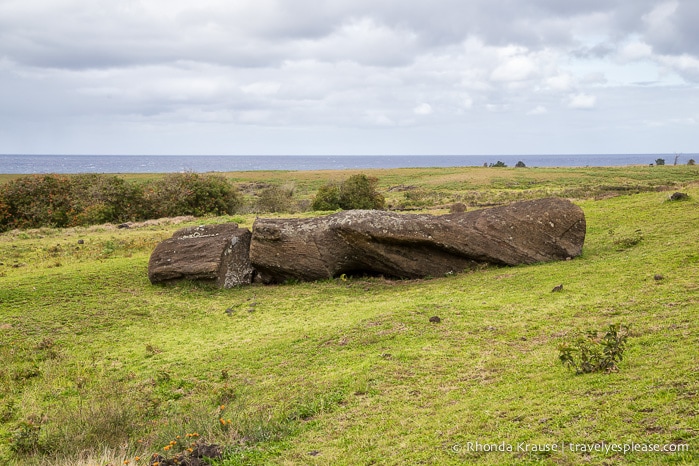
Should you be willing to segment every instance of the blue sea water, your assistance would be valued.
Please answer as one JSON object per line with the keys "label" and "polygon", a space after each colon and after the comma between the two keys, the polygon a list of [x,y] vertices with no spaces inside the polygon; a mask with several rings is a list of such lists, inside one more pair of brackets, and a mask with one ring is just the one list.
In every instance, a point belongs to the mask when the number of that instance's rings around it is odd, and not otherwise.
{"label": "blue sea water", "polygon": [[[535,155],[482,155],[446,156],[442,155],[422,156],[215,156],[202,155],[182,156],[66,155],[24,155],[0,154],[0,174],[32,174],[55,173],[63,174],[86,173],[167,173],[188,171],[197,172],[214,172],[280,170],[368,169],[374,168],[446,167],[469,166],[481,166],[501,161],[512,167],[520,160],[530,167],[615,166],[652,164],[658,158],[664,158],[667,164],[674,163],[674,154],[625,154]],[[677,162],[684,165],[691,158],[697,159],[698,154],[682,154]]]}

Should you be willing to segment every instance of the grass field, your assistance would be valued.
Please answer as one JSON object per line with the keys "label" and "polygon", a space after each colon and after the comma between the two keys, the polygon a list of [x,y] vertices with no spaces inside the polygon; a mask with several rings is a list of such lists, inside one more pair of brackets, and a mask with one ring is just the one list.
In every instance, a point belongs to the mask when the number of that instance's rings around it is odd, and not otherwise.
{"label": "grass field", "polygon": [[[694,166],[564,169],[417,169],[362,171],[379,178],[379,186],[392,206],[441,213],[453,201],[476,206],[551,195],[567,196],[584,209],[588,227],[583,256],[570,261],[509,268],[495,267],[429,280],[393,281],[375,277],[223,290],[187,283],[164,287],[149,284],[146,274],[148,257],[156,244],[181,226],[232,221],[250,228],[254,215],[151,223],[124,230],[109,225],[59,230],[10,231],[0,237],[0,465],[34,465],[149,464],[152,453],[171,456],[193,439],[225,446],[225,456],[217,465],[270,464],[366,465],[373,464],[699,464],[699,172]],[[558,363],[558,346],[579,330],[602,330],[615,322],[631,325],[628,347],[617,372],[576,375]],[[343,179],[355,172],[254,172],[225,174],[236,183],[295,183],[297,197],[308,197],[328,179]],[[645,449],[649,443],[680,452],[611,452],[617,445]],[[671,202],[666,199],[676,189],[691,195],[689,201]],[[596,451],[587,445],[605,443],[609,451]],[[550,292],[563,283],[563,292]]]}

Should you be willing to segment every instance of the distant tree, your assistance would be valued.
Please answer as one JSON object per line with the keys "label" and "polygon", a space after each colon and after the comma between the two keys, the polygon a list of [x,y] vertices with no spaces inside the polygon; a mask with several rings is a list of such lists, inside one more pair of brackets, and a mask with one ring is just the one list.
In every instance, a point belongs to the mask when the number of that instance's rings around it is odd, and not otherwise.
{"label": "distant tree", "polygon": [[313,200],[311,207],[313,211],[331,211],[340,209],[340,186],[336,183],[328,183],[319,188]]}
{"label": "distant tree", "polygon": [[689,160],[687,164],[687,165],[691,165],[692,166],[696,164],[695,160],[693,159],[689,159]]}
{"label": "distant tree", "polygon": [[506,167],[508,166],[503,162],[498,160],[495,164],[492,164],[492,163],[488,166],[493,167],[499,168]]}
{"label": "distant tree", "polygon": [[144,216],[150,218],[171,217],[185,215],[191,215],[196,216],[233,214],[242,204],[242,197],[236,188],[230,184],[226,178],[220,175],[206,174],[202,175],[191,172],[168,174],[161,179],[149,183],[144,186],[144,196],[147,209]]}
{"label": "distant tree", "polygon": [[294,211],[293,198],[294,189],[293,185],[287,185],[283,186],[271,186],[261,191],[255,206],[259,212],[290,212]]}
{"label": "distant tree", "polygon": [[16,228],[61,227],[69,226],[71,217],[71,186],[70,177],[62,175],[48,174],[24,176],[10,181],[3,185],[0,191],[0,232]]}
{"label": "distant tree", "polygon": [[526,166],[524,162],[522,161],[518,161],[515,166],[517,168],[525,168]]}
{"label": "distant tree", "polygon": [[51,174],[20,177],[4,184],[0,190],[0,232],[16,228],[65,227],[183,215],[214,215],[233,214],[243,203],[242,197],[226,178],[218,175],[200,175],[196,173],[167,174],[161,179],[141,184],[128,182],[118,176],[99,174],[59,175]]}
{"label": "distant tree", "polygon": [[378,179],[373,177],[367,177],[364,173],[352,176],[343,182],[340,188],[340,207],[346,210],[353,209],[384,209],[385,199],[377,190]]}
{"label": "distant tree", "polygon": [[70,177],[71,189],[71,216],[70,225],[83,225],[98,224],[110,222],[118,223],[139,219],[139,210],[143,210],[143,191],[140,185],[127,182],[122,178],[116,176],[99,174],[80,174]]}
{"label": "distant tree", "polygon": [[368,177],[362,173],[351,177],[339,184],[335,183],[329,183],[319,188],[313,201],[312,206],[312,210],[322,211],[342,209],[346,210],[357,209],[383,209],[385,204],[385,199],[376,189],[378,181],[376,178]]}
{"label": "distant tree", "polygon": [[659,166],[661,165],[665,165],[665,160],[662,158],[658,158],[657,160],[656,158],[655,164]]}

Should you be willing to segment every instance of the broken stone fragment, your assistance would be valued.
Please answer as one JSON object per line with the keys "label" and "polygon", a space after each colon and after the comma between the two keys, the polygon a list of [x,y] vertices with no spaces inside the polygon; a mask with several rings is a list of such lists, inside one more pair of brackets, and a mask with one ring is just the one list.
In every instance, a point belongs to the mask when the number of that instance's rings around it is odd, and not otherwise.
{"label": "broken stone fragment", "polygon": [[160,243],[151,254],[148,269],[148,276],[152,284],[182,280],[197,280],[211,282],[222,288],[229,288],[252,283],[253,271],[249,259],[249,249],[251,234],[249,230],[240,228],[234,223],[210,225],[184,228],[175,232],[172,237]]}

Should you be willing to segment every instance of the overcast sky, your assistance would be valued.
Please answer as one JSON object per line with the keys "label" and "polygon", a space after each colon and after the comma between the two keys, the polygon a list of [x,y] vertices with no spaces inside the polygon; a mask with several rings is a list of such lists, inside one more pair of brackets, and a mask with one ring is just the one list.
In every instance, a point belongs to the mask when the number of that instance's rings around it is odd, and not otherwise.
{"label": "overcast sky", "polygon": [[0,0],[0,153],[115,154],[523,154],[699,152],[699,0],[325,0]]}

